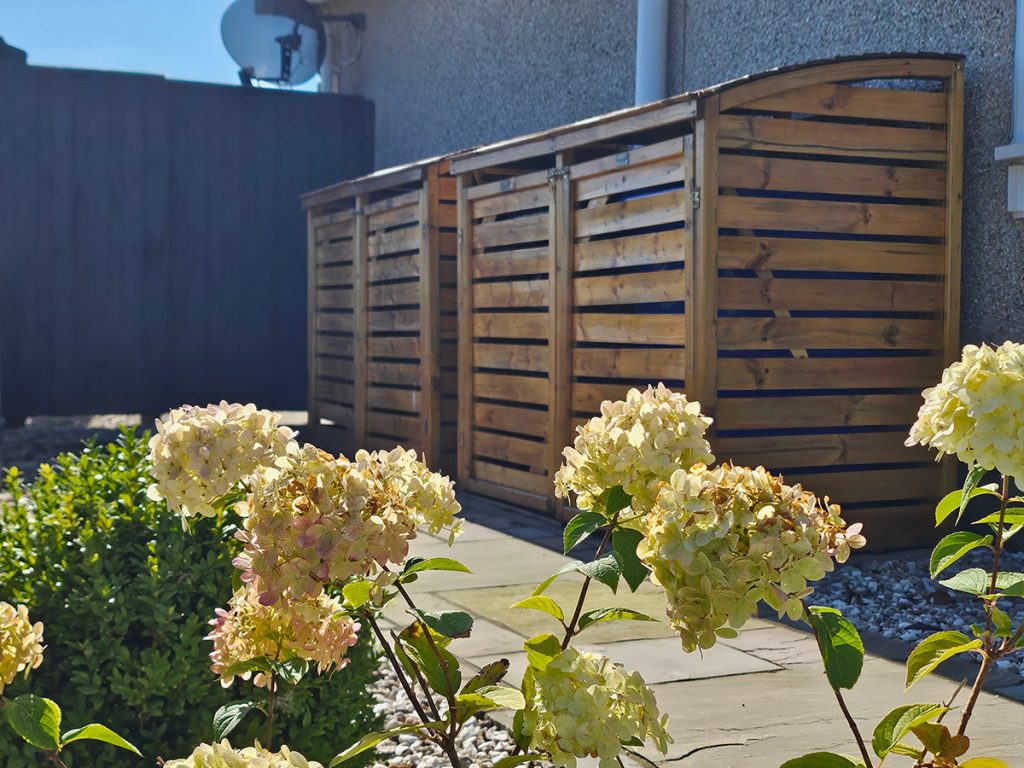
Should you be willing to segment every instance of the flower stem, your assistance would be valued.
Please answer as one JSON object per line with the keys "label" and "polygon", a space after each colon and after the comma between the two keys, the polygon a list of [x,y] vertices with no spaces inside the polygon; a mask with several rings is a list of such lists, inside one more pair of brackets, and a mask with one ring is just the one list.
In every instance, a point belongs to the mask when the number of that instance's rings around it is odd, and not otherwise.
{"label": "flower stem", "polygon": [[407,678],[401,665],[376,621],[370,612],[366,612],[364,616],[370,625],[404,690],[422,723],[432,722],[424,710]]}
{"label": "flower stem", "polygon": [[[567,649],[576,632],[575,627],[581,615],[582,611],[592,578],[590,576],[586,576],[571,618],[567,626],[561,645],[562,650]],[[618,520],[618,513],[616,513],[608,524],[602,540],[595,553],[595,559],[601,556],[609,541]]]}
{"label": "flower stem", "polygon": [[274,715],[276,695],[276,676],[272,672],[269,676],[269,689],[267,715],[266,734],[266,748],[272,751],[273,743],[273,733]]}

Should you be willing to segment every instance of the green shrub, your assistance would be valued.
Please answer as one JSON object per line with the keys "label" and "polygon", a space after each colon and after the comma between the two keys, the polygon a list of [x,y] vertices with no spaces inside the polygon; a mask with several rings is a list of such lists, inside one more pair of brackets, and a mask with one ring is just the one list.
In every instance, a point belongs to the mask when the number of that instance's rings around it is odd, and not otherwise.
{"label": "green shrub", "polygon": [[[61,454],[51,467],[43,464],[35,481],[26,485],[15,470],[8,473],[5,485],[15,502],[0,505],[0,599],[27,605],[33,620],[44,621],[47,650],[43,666],[4,691],[12,697],[26,691],[59,699],[67,723],[104,722],[138,746],[146,757],[144,761],[104,747],[69,750],[67,762],[93,766],[152,765],[157,757],[185,757],[198,742],[212,739],[212,715],[220,705],[245,696],[249,690],[224,690],[209,668],[208,620],[231,596],[234,571],[231,560],[238,549],[233,518],[194,521],[192,532],[184,531],[178,517],[145,496],[150,480],[145,437],[125,430],[117,442],[103,447],[88,445],[78,454]],[[329,678],[312,676],[283,696],[275,721],[276,743],[285,742],[308,757],[326,762],[339,750],[380,725],[368,687],[376,678],[378,654],[365,631],[364,640],[353,649],[348,667]],[[9,729],[0,729],[0,765],[35,765],[39,754],[25,749]],[[259,715],[252,715],[231,735],[234,743],[250,742],[263,730]]]}

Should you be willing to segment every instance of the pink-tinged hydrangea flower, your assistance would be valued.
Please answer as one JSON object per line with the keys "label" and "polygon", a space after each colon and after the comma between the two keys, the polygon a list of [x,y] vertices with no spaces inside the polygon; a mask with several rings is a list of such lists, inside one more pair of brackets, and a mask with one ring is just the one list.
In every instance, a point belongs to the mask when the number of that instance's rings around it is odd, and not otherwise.
{"label": "pink-tinged hydrangea flower", "polygon": [[18,673],[23,672],[27,675],[29,671],[39,667],[43,659],[43,625],[40,621],[33,624],[30,620],[27,609],[24,605],[14,606],[5,602],[0,602],[0,695],[6,686],[13,682]]}
{"label": "pink-tinged hydrangea flower", "polygon": [[790,487],[761,467],[752,469],[724,464],[712,470],[698,464],[690,472],[678,471],[661,493],[654,509],[645,521],[646,535],[637,552],[652,571],[652,579],[666,590],[670,623],[679,632],[685,651],[712,647],[718,637],[731,637],[755,612],[761,599],[782,614],[798,619],[803,612],[801,600],[812,591],[807,582],[818,580],[833,569],[833,559],[844,563],[851,549],[865,546],[859,523],[846,528],[838,505],[818,502],[815,496],[796,485]]}
{"label": "pink-tinged hydrangea flower", "polygon": [[547,753],[554,765],[575,768],[577,758],[599,757],[601,768],[618,768],[617,757],[622,750],[622,743],[635,739],[652,742],[663,754],[672,740],[667,731],[667,715],[660,714],[654,695],[638,672],[628,672],[604,656],[570,647],[563,651],[542,670],[532,669],[533,682],[526,692],[527,705],[524,711],[524,731],[530,735],[531,750]]}
{"label": "pink-tinged hydrangea flower", "polygon": [[962,358],[944,370],[940,384],[923,391],[924,401],[906,442],[908,446],[919,444],[935,448],[940,456],[951,453],[964,463],[997,470],[1004,475],[1012,477],[1019,488],[1024,488],[1024,345],[1007,341],[998,347],[968,345],[963,348]]}
{"label": "pink-tinged hydrangea flower", "polygon": [[[288,601],[282,600],[271,606],[262,605],[252,588],[243,587],[235,592],[227,609],[217,609],[215,618],[210,623],[214,630],[205,638],[213,641],[212,670],[220,676],[223,687],[230,686],[236,675],[224,672],[234,664],[263,657],[279,661],[302,659],[316,665],[320,673],[347,666],[347,650],[356,643],[359,626],[346,615],[340,602],[324,593],[315,597]],[[269,682],[261,672],[253,681],[258,686],[266,686]],[[251,674],[247,672],[240,675],[246,680]]]}
{"label": "pink-tinged hydrangea flower", "polygon": [[280,425],[281,415],[270,411],[256,410],[256,406],[222,403],[205,407],[185,406],[171,411],[166,418],[156,422],[157,433],[150,440],[150,456],[155,483],[148,489],[148,495],[155,500],[166,499],[168,506],[186,518],[197,515],[212,516],[215,512],[213,503],[259,472],[274,468],[296,447],[293,430]]}
{"label": "pink-tinged hydrangea flower", "polygon": [[307,760],[300,754],[291,750],[286,746],[282,746],[279,752],[271,752],[263,747],[258,741],[253,746],[235,750],[226,739],[219,743],[200,744],[188,758],[175,759],[165,762],[165,768],[323,768],[321,763]]}
{"label": "pink-tinged hydrangea flower", "polygon": [[399,448],[390,452],[358,453],[354,462],[333,456],[308,445],[292,455],[280,475],[258,478],[250,484],[252,491],[247,501],[238,508],[243,516],[243,529],[237,535],[246,545],[234,564],[243,571],[243,581],[252,584],[267,605],[286,595],[290,598],[319,595],[325,582],[376,574],[384,565],[400,565],[408,555],[409,543],[422,525],[434,534],[448,529],[450,542],[458,534],[462,522],[455,517],[461,511],[450,480],[432,472],[416,459],[416,453]]}
{"label": "pink-tinged hydrangea flower", "polygon": [[555,476],[556,495],[567,499],[574,494],[578,508],[591,510],[600,494],[615,486],[621,486],[633,499],[632,507],[635,512],[644,513],[652,507],[661,486],[678,469],[688,469],[696,463],[711,463],[714,459],[704,435],[712,420],[702,415],[699,403],[688,401],[683,394],[675,393],[659,384],[657,388],[649,387],[644,391],[630,389],[624,401],[605,401],[601,407],[601,415],[578,427],[574,446],[563,449],[564,463]]}

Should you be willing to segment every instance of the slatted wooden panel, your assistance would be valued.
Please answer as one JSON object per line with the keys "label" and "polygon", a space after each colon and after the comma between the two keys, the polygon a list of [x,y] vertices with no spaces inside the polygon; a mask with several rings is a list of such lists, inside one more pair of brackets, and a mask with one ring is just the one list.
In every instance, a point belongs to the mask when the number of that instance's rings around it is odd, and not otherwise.
{"label": "slatted wooden panel", "polygon": [[[572,280],[571,417],[573,427],[598,413],[602,400],[620,399],[628,388],[659,381],[681,392],[685,386],[685,263],[692,250],[691,186],[693,174],[692,136],[677,137],[572,165],[569,170],[573,194]],[[569,443],[571,434],[561,436]]]}
{"label": "slatted wooden panel", "polygon": [[463,189],[460,210],[462,239],[461,288],[460,432],[459,478],[469,486],[539,509],[548,506],[552,485],[552,371],[554,304],[551,252],[555,184],[550,183],[545,170]]}
{"label": "slatted wooden panel", "polygon": [[950,115],[960,108],[954,81],[902,79],[866,82],[818,82],[739,102],[718,117],[717,361],[708,361],[717,372],[715,454],[748,465],[763,464],[841,503],[851,518],[868,520],[875,538],[894,544],[912,542],[921,531],[892,523],[917,518],[924,523],[944,485],[943,470],[925,450],[905,448],[903,442],[921,401],[919,390],[937,381],[949,351],[949,250],[959,236],[948,206],[958,206],[959,179],[950,176]]}
{"label": "slatted wooden panel", "polygon": [[358,448],[389,449],[399,445],[418,450],[432,467],[454,472],[455,454],[456,303],[455,288],[456,217],[455,184],[442,161],[426,164],[413,182],[405,174],[390,188],[385,177],[339,184],[335,201],[318,191],[310,208],[311,242],[316,242],[315,278],[314,353],[311,399],[318,408],[314,416],[322,443],[350,453]]}

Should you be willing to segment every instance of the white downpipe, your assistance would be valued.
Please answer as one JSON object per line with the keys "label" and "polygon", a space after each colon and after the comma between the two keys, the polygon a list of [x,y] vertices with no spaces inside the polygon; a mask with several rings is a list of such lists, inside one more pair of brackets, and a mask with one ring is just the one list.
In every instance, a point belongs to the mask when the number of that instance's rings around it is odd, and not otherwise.
{"label": "white downpipe", "polygon": [[1008,162],[1007,207],[1015,219],[1024,219],[1024,0],[1017,0],[1015,14],[1014,59],[1012,93],[1012,136],[1009,144],[995,148],[995,160]]}
{"label": "white downpipe", "polygon": [[[663,99],[667,93],[668,0],[637,0],[637,24],[635,86],[635,104],[640,105]],[[1024,4],[1024,0],[1020,0],[1018,6]]]}

